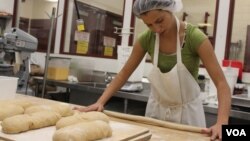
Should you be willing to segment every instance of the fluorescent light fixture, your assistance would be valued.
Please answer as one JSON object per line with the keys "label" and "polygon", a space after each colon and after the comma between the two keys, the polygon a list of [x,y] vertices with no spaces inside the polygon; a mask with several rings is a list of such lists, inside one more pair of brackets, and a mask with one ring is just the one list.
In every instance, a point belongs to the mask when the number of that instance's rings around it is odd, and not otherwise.
{"label": "fluorescent light fixture", "polygon": [[48,0],[46,1],[53,2],[58,2],[58,0]]}

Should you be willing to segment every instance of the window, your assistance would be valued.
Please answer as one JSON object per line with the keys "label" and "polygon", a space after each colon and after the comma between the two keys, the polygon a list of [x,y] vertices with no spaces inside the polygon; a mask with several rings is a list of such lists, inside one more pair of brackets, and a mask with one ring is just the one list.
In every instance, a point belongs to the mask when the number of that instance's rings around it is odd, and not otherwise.
{"label": "window", "polygon": [[[61,43],[60,53],[64,54],[68,54],[75,55],[96,57],[107,58],[117,58],[117,45],[121,44],[121,36],[115,33],[115,27],[122,28],[123,18],[123,8],[124,0],[104,0],[100,1],[96,0],[90,1],[77,0],[75,4],[73,0],[69,0],[65,3],[67,11],[64,16]],[[76,6],[77,6],[80,18],[84,20],[84,31],[78,31],[77,26],[77,21],[78,17],[77,15]]]}

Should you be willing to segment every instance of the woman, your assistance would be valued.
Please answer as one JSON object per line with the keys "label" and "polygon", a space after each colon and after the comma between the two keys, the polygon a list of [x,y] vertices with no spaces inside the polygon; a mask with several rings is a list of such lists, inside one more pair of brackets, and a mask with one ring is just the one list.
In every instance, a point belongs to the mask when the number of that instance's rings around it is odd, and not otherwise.
{"label": "woman", "polygon": [[205,127],[205,118],[202,103],[199,98],[200,90],[196,81],[198,76],[199,64],[200,58],[203,63],[217,88],[218,100],[219,104],[218,111],[218,116],[216,124],[209,128],[204,128],[203,132],[211,135],[211,139],[221,138],[221,128],[223,124],[228,124],[228,120],[230,108],[231,100],[230,90],[223,73],[218,63],[211,44],[206,35],[196,27],[178,20],[173,13],[178,11],[182,8],[182,4],[180,0],[136,0],[133,7],[134,14],[144,22],[149,28],[149,29],[142,34],[134,45],[133,51],[126,64],[107,88],[95,104],[91,105],[84,109],[78,109],[81,111],[91,111],[93,110],[102,111],[106,102],[111,98],[113,94],[121,88],[146,54],[149,53],[153,59],[154,66],[149,76],[152,91],[148,101],[146,112],[146,116],[168,121],[202,127]]}

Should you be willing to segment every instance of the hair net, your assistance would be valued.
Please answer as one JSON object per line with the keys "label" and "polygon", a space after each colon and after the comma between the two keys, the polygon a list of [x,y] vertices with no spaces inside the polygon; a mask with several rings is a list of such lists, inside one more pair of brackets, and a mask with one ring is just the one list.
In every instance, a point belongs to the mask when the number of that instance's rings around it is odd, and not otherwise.
{"label": "hair net", "polygon": [[159,9],[168,11],[173,12],[177,12],[181,10],[182,8],[182,1],[180,0],[136,0],[134,3],[133,7],[133,11],[135,15],[135,16],[139,17],[141,14],[147,12],[151,10]]}

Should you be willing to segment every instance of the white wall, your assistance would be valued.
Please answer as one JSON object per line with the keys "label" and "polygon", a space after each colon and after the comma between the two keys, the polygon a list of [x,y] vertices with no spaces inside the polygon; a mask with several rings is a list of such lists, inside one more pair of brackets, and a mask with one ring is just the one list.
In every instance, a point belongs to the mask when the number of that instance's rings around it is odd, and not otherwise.
{"label": "white wall", "polygon": [[[6,12],[12,14],[13,14],[14,4],[14,0],[8,0],[8,3],[7,0],[0,0],[0,11]],[[12,22],[12,20],[8,20],[10,21],[6,24],[6,29],[7,29],[11,28]]]}
{"label": "white wall", "polygon": [[228,24],[229,6],[230,1],[226,0],[220,0],[219,7],[218,15],[217,26],[216,38],[215,47],[215,52],[218,60],[221,65],[224,58],[225,48],[226,44],[227,30]]}
{"label": "white wall", "polygon": [[9,13],[13,14],[13,10],[14,6],[13,8],[14,4],[14,0],[0,0],[0,4],[1,2],[0,7],[0,11],[8,12]]}
{"label": "white wall", "polygon": [[32,6],[33,8],[33,0],[25,0],[24,4],[23,2],[21,2],[19,3],[20,7],[19,5],[19,15],[20,17],[29,18],[29,20],[32,16],[33,10]]}

